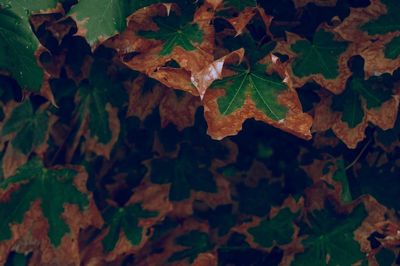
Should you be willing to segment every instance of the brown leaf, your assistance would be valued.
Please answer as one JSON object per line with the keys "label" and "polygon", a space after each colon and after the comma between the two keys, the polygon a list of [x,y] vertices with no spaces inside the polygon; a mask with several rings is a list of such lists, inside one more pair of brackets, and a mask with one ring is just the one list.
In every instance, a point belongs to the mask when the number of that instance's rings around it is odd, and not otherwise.
{"label": "brown leaf", "polygon": [[195,85],[199,93],[201,99],[203,99],[205,93],[207,89],[214,81],[218,79],[222,79],[222,72],[225,61],[227,64],[231,64],[236,61],[240,64],[243,59],[245,51],[242,47],[239,49],[234,51],[225,56],[224,56],[213,62],[198,72],[192,73],[191,78],[192,83]]}

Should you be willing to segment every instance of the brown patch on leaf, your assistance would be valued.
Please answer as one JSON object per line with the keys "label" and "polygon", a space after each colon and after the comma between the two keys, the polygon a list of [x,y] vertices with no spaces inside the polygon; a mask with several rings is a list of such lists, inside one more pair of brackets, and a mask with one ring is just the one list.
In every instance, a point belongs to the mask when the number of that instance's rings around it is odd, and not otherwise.
{"label": "brown patch on leaf", "polygon": [[175,125],[179,131],[189,127],[193,126],[195,122],[195,114],[197,110],[200,105],[200,100],[196,97],[189,93],[185,93],[182,95],[178,95],[172,90],[165,88],[166,92],[159,106],[161,122],[161,127],[164,128],[171,123]]}

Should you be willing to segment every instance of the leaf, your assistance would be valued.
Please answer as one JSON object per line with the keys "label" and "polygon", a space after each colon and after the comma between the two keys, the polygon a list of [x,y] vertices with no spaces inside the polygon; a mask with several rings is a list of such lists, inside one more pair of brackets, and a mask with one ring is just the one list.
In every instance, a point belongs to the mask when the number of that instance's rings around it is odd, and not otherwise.
{"label": "leaf", "polygon": [[83,129],[88,124],[90,138],[95,139],[87,144],[93,151],[102,156],[109,157],[112,148],[118,139],[120,127],[119,119],[117,116],[117,111],[113,106],[121,106],[126,98],[126,92],[123,88],[121,83],[116,82],[114,78],[108,77],[108,67],[107,62],[99,60],[94,62],[91,67],[88,83],[81,83],[78,93],[78,104],[76,109],[77,125],[80,129],[75,137],[78,142],[83,133]]}
{"label": "leaf", "polygon": [[88,42],[92,45],[97,42],[102,41],[116,34],[125,30],[127,22],[126,19],[131,12],[130,5],[130,1],[110,0],[103,0],[99,1],[93,0],[82,0],[73,6],[69,12],[68,15],[73,17],[77,22],[81,34],[85,36]]}
{"label": "leaf", "polygon": [[358,171],[356,180],[352,190],[353,198],[365,194],[369,194],[375,198],[379,202],[387,207],[397,209],[395,210],[400,210],[400,203],[397,201],[393,201],[392,197],[400,193],[400,188],[396,185],[400,178],[399,172],[400,174],[399,168],[392,169],[391,163],[379,167],[373,166],[363,165],[362,168]]}
{"label": "leaf", "polygon": [[153,18],[154,22],[156,23],[159,30],[157,31],[140,31],[139,35],[149,39],[154,39],[159,40],[164,42],[163,47],[160,52],[160,56],[165,56],[171,54],[175,47],[178,46],[182,48],[187,51],[191,51],[196,49],[195,44],[203,42],[203,32],[196,23],[191,23],[186,15],[178,16],[176,14],[163,17],[157,17]]}
{"label": "leaf", "polygon": [[398,2],[389,0],[380,0],[385,6],[386,10],[386,14],[380,16],[376,19],[370,21],[362,25],[361,28],[364,31],[368,32],[369,35],[382,34],[393,32],[400,30],[400,20],[398,14],[400,11],[400,5]]}
{"label": "leaf", "polygon": [[299,81],[306,81],[312,79],[334,93],[341,92],[344,88],[344,82],[349,74],[346,66],[345,53],[348,47],[348,43],[346,42],[336,40],[335,35],[332,33],[323,29],[320,29],[314,34],[312,42],[289,35],[290,49],[296,54],[291,67],[294,76],[299,78]]}
{"label": "leaf", "polygon": [[81,212],[87,208],[89,203],[88,196],[77,189],[74,185],[74,178],[78,173],[73,170],[63,168],[57,169],[45,169],[39,159],[33,159],[19,169],[15,175],[7,179],[0,184],[0,188],[5,192],[12,187],[18,184],[18,188],[15,190],[11,189],[10,198],[6,201],[0,202],[0,215],[1,219],[0,228],[0,240],[6,240],[12,238],[12,232],[10,226],[13,224],[19,224],[23,222],[25,213],[29,210],[35,201],[40,200],[40,206],[44,216],[47,220],[49,225],[48,236],[53,246],[59,246],[61,242],[62,237],[70,232],[69,226],[61,216],[65,209],[65,203],[78,205]]}
{"label": "leaf", "polygon": [[224,6],[229,7],[233,7],[238,11],[242,11],[247,7],[256,7],[257,3],[256,0],[246,0],[242,1],[238,0],[228,0],[224,1]]}
{"label": "leaf", "polygon": [[49,118],[45,110],[38,110],[34,111],[30,100],[26,100],[20,105],[16,107],[13,111],[11,115],[2,128],[1,135],[5,136],[15,132],[15,137],[11,140],[12,145],[26,155],[36,148],[41,144],[45,142],[48,128]]}
{"label": "leaf", "polygon": [[249,228],[248,232],[253,236],[254,242],[265,248],[269,248],[275,245],[282,245],[289,244],[292,240],[294,232],[294,227],[293,222],[297,215],[296,213],[293,213],[287,208],[280,210],[278,214],[274,217],[268,220],[264,219],[260,222],[258,226]]}
{"label": "leaf", "polygon": [[58,1],[56,0],[39,0],[35,1],[23,0],[0,0],[0,6],[4,7],[6,9],[10,8],[9,9],[21,18],[27,22],[30,15],[39,11],[43,11],[47,10],[52,9],[57,5]]}
{"label": "leaf", "polygon": [[213,247],[208,234],[203,232],[193,230],[185,234],[177,237],[175,241],[176,244],[182,246],[189,248],[176,252],[169,257],[168,261],[173,262],[185,259],[189,259],[189,262],[193,262],[198,255],[203,252],[211,250]]}
{"label": "leaf", "polygon": [[349,184],[348,179],[344,165],[344,161],[340,160],[336,163],[338,168],[333,174],[332,179],[335,181],[340,182],[341,186],[341,194],[340,194],[342,202],[347,203],[353,202],[352,201],[352,197]]}
{"label": "leaf", "polygon": [[0,8],[0,69],[2,69],[10,72],[11,76],[16,79],[20,86],[32,91],[37,91],[40,89],[44,76],[43,69],[38,64],[35,54],[38,48],[39,43],[32,31],[29,24],[28,20],[23,19],[11,10]]}
{"label": "leaf", "polygon": [[283,201],[285,197],[280,184],[276,183],[270,184],[265,180],[261,180],[256,187],[250,187],[239,184],[237,188],[239,207],[240,212],[261,217],[268,214],[272,206],[279,206]]}
{"label": "leaf", "polygon": [[366,216],[366,212],[363,205],[359,205],[348,215],[341,215],[336,213],[330,205],[322,210],[314,211],[308,218],[311,225],[301,228],[301,233],[308,235],[302,242],[304,248],[304,252],[296,255],[292,264],[293,265],[351,265],[363,259],[365,256],[360,250],[360,245],[354,239],[354,232],[360,225]]}
{"label": "leaf", "polygon": [[124,232],[125,235],[132,245],[139,245],[142,239],[143,230],[139,224],[139,219],[154,217],[158,214],[156,211],[147,211],[141,208],[141,204],[137,204],[129,205],[124,207],[116,208],[110,206],[105,212],[103,216],[106,223],[106,225],[109,229],[107,234],[102,241],[105,252],[111,252],[115,247],[118,240],[120,236],[120,232]]}
{"label": "leaf", "polygon": [[[256,65],[250,70],[243,67],[230,67],[232,74],[219,81],[215,81],[212,86],[205,95],[204,104],[206,106],[205,115],[208,125],[208,134],[215,139],[220,139],[227,136],[236,134],[241,128],[243,122],[249,118],[254,118],[262,121],[304,138],[309,138],[308,125],[311,122],[309,117],[301,112],[301,108],[298,104],[297,94],[288,88],[286,84],[282,82],[282,78],[275,73],[268,74],[264,72],[267,65]],[[302,125],[294,124],[294,117],[297,117],[297,123],[301,121]]]}
{"label": "leaf", "polygon": [[182,144],[178,155],[175,159],[169,158],[161,158],[152,160],[151,165],[151,171],[150,178],[153,183],[160,184],[171,184],[169,194],[170,201],[180,201],[189,198],[192,190],[208,192],[213,193],[217,192],[216,184],[212,174],[208,169],[209,162],[210,158],[203,159],[197,157],[196,152],[197,151],[186,144]]}
{"label": "leaf", "polygon": [[236,220],[236,216],[232,212],[232,204],[227,204],[225,205],[220,205],[218,206],[214,209],[210,209],[206,211],[195,211],[195,215],[201,218],[202,219],[208,220],[209,224],[210,224],[211,228],[218,228],[218,236],[221,236],[226,235],[235,224]]}
{"label": "leaf", "polygon": [[362,105],[361,98],[365,100],[367,109],[378,108],[385,102],[391,99],[391,94],[390,90],[385,90],[381,88],[377,87],[376,79],[372,78],[366,81],[362,78],[355,76],[350,79],[346,90],[344,93],[338,96],[334,97],[333,102],[333,109],[337,110],[342,112],[342,117],[340,118],[348,124],[350,128],[354,128],[363,121],[364,115],[364,109]]}
{"label": "leaf", "polygon": [[396,36],[398,37],[393,38],[390,42],[386,44],[384,51],[385,57],[391,59],[395,59],[399,57],[400,53],[400,36]]}

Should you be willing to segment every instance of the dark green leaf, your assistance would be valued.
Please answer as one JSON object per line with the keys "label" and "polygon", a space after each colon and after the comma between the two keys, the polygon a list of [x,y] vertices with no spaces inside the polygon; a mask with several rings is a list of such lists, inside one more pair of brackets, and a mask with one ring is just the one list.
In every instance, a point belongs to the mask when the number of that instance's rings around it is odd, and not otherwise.
{"label": "dark green leaf", "polygon": [[14,109],[10,118],[6,122],[2,130],[2,136],[4,136],[12,133],[16,133],[15,137],[12,140],[12,145],[19,150],[25,154],[29,154],[33,149],[44,142],[46,134],[48,127],[48,116],[46,111],[42,111],[38,110],[34,112],[30,101],[27,100]]}
{"label": "dark green leaf", "polygon": [[360,250],[360,245],[354,238],[354,232],[361,224],[367,214],[363,205],[359,205],[348,215],[341,215],[335,212],[332,206],[328,205],[325,209],[313,212],[308,218],[310,225],[301,228],[301,232],[307,236],[302,242],[304,248],[304,252],[296,255],[292,265],[297,266],[314,266],[328,265],[337,266],[352,265],[366,257]]}
{"label": "dark green leaf", "polygon": [[191,231],[176,238],[175,243],[180,246],[189,247],[181,251],[176,252],[169,257],[168,261],[171,262],[182,260],[188,258],[189,262],[193,262],[196,257],[201,253],[211,250],[213,246],[209,238],[208,234],[203,232],[197,231]]}
{"label": "dark green leaf", "polygon": [[386,44],[384,52],[386,58],[392,59],[396,59],[400,54],[400,36],[394,38],[387,44]]}
{"label": "dark green leaf", "polygon": [[361,26],[362,31],[367,31],[369,35],[381,34],[385,34],[391,32],[400,31],[400,18],[398,15],[400,12],[400,2],[391,0],[380,0],[385,6],[386,4],[387,13],[381,16],[374,20],[368,22]]}
{"label": "dark green leaf", "polygon": [[123,231],[125,235],[132,245],[139,245],[141,241],[142,237],[142,233],[143,229],[139,225],[139,219],[155,217],[159,214],[155,211],[147,211],[143,209],[140,204],[135,204],[124,207],[118,208],[110,207],[103,215],[106,225],[109,229],[108,233],[102,241],[104,249],[107,253],[113,250],[120,236],[120,232]]}
{"label": "dark green leaf", "polygon": [[333,34],[320,29],[314,35],[313,41],[312,43],[307,40],[302,40],[298,41],[291,46],[291,49],[298,54],[293,63],[293,73],[299,77],[305,77],[314,74],[321,74],[327,79],[335,79],[339,74],[339,70],[338,61],[341,54],[346,50],[348,45],[346,42],[336,41]]}
{"label": "dark green leaf", "polygon": [[295,218],[297,217],[297,213],[292,213],[287,207],[279,212],[276,216],[271,219],[263,219],[258,226],[254,227],[248,229],[248,232],[254,237],[254,242],[264,247],[269,248],[275,245],[282,245],[289,244],[292,240],[294,232],[294,227],[293,223]]}

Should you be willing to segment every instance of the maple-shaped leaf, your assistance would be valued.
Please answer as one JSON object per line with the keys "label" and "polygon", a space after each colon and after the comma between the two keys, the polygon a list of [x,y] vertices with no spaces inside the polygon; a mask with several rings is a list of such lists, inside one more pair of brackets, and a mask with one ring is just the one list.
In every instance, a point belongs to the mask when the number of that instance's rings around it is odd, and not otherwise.
{"label": "maple-shaped leaf", "polygon": [[267,73],[267,65],[261,64],[255,64],[249,69],[242,66],[227,68],[232,74],[214,82],[211,87],[206,93],[204,98],[205,116],[209,127],[208,134],[215,139],[220,139],[227,136],[236,134],[241,128],[243,123],[246,119],[253,118],[260,120],[294,134],[304,138],[310,138],[309,127],[312,119],[302,112],[300,107],[296,92],[290,89],[280,76],[276,73]]}
{"label": "maple-shaped leaf", "polygon": [[[160,56],[165,56],[171,54],[174,48],[178,46],[182,48],[187,51],[191,51],[196,49],[195,45],[203,42],[203,32],[197,23],[193,23],[190,16],[183,14],[180,16],[175,13],[168,16],[152,18],[158,27],[158,31],[140,31],[139,35],[149,39],[154,39],[159,40],[163,42],[163,47],[160,52]],[[183,12],[188,12],[184,10]]]}
{"label": "maple-shaped leaf", "polygon": [[74,178],[77,174],[76,170],[64,169],[48,169],[43,167],[42,162],[38,159],[33,159],[19,169],[15,175],[3,181],[0,185],[0,189],[5,192],[11,187],[18,185],[17,189],[10,192],[10,196],[2,200],[0,204],[0,215],[1,219],[0,226],[0,240],[6,240],[12,238],[12,233],[10,227],[13,224],[20,224],[23,222],[25,213],[29,211],[33,203],[39,200],[43,215],[47,220],[49,225],[48,236],[51,242],[55,246],[59,246],[61,242],[62,237],[70,232],[69,226],[61,216],[65,209],[65,204],[76,204],[82,212],[89,205],[89,197],[77,189],[74,184]]}
{"label": "maple-shaped leaf", "polygon": [[212,244],[208,234],[200,231],[193,230],[183,235],[179,236],[175,239],[175,244],[186,247],[185,249],[176,252],[171,255],[168,259],[169,262],[173,262],[182,260],[187,259],[191,264],[199,254],[210,250],[213,248],[213,244]]}
{"label": "maple-shaped leaf", "polygon": [[392,94],[390,90],[386,90],[382,88],[380,83],[376,82],[376,78],[372,78],[366,81],[365,79],[356,75],[349,79],[346,89],[341,95],[334,97],[332,106],[334,110],[342,112],[341,119],[348,124],[349,128],[354,128],[364,120],[364,109],[362,103],[362,99],[366,102],[366,109],[378,108],[385,102],[392,98]]}
{"label": "maple-shaped leaf", "polygon": [[298,82],[300,87],[307,81],[312,79],[322,86],[335,93],[341,92],[344,88],[345,82],[350,73],[346,65],[347,60],[347,56],[345,52],[349,46],[347,42],[341,41],[336,39],[334,34],[323,29],[320,29],[314,34],[312,42],[308,40],[302,39],[292,34],[288,34],[288,41],[290,45],[290,50],[295,53],[293,61],[291,65],[291,69],[295,78],[294,81]]}
{"label": "maple-shaped leaf", "polygon": [[126,19],[129,14],[130,16],[131,10],[130,1],[108,0],[83,0],[80,1],[72,7],[68,14],[74,18],[77,22],[80,33],[85,36],[87,40],[90,44],[94,44],[95,42],[104,40],[116,34],[125,30],[127,23]]}
{"label": "maple-shaped leaf", "polygon": [[400,36],[396,36],[398,37],[394,37],[390,42],[386,44],[384,51],[384,53],[385,57],[391,59],[395,59],[399,57],[400,53]]}
{"label": "maple-shaped leaf", "polygon": [[21,104],[14,109],[9,118],[5,123],[1,131],[1,135],[4,136],[14,133],[16,133],[11,142],[13,146],[25,154],[29,154],[30,152],[41,144],[45,142],[48,127],[49,119],[48,115],[45,110],[39,110],[34,111],[30,100],[26,100]]}
{"label": "maple-shaped leaf", "polygon": [[102,241],[105,252],[111,252],[115,247],[120,237],[120,233],[123,232],[132,245],[139,245],[142,239],[143,228],[141,228],[139,224],[139,220],[142,219],[149,218],[157,216],[158,212],[154,211],[150,211],[144,210],[140,203],[134,204],[119,208],[111,207],[108,208],[103,215],[106,225],[109,229],[107,234]]}
{"label": "maple-shaped leaf", "polygon": [[0,8],[0,69],[10,72],[11,76],[16,79],[21,87],[34,91],[38,91],[40,89],[44,76],[43,69],[38,64],[35,53],[39,46],[39,42],[31,29],[27,19],[23,19],[11,10]]}
{"label": "maple-shaped leaf", "polygon": [[216,183],[212,174],[209,170],[210,158],[199,158],[196,154],[196,149],[191,148],[189,144],[183,143],[180,148],[179,153],[176,158],[162,158],[151,160],[151,171],[150,178],[153,183],[160,184],[170,184],[169,198],[173,201],[180,201],[189,198],[191,194],[191,190],[208,192],[213,193],[217,192],[217,188]]}
{"label": "maple-shaped leaf", "polygon": [[286,208],[279,211],[277,215],[270,219],[263,219],[257,226],[249,228],[248,231],[253,237],[254,242],[265,248],[269,248],[275,245],[282,245],[289,244],[292,240],[294,232],[294,226],[293,224],[294,220],[297,216],[297,214],[292,212],[287,208]]}
{"label": "maple-shaped leaf", "polygon": [[358,205],[350,214],[346,215],[336,213],[332,206],[328,205],[322,210],[314,211],[308,218],[309,224],[302,227],[300,232],[307,237],[301,242],[304,247],[304,252],[296,255],[292,264],[296,266],[299,265],[351,265],[364,259],[365,255],[361,252],[359,243],[354,238],[354,232],[361,224],[367,214],[363,205]]}
{"label": "maple-shaped leaf", "polygon": [[114,78],[108,76],[108,66],[107,61],[97,60],[92,64],[88,80],[81,83],[78,92],[77,102],[78,102],[75,114],[77,117],[77,126],[80,128],[77,133],[75,139],[78,140],[83,133],[83,129],[88,125],[89,133],[88,148],[100,155],[108,157],[111,150],[118,138],[120,125],[115,106],[121,106],[125,100],[126,92],[123,88],[121,83],[116,81]]}

